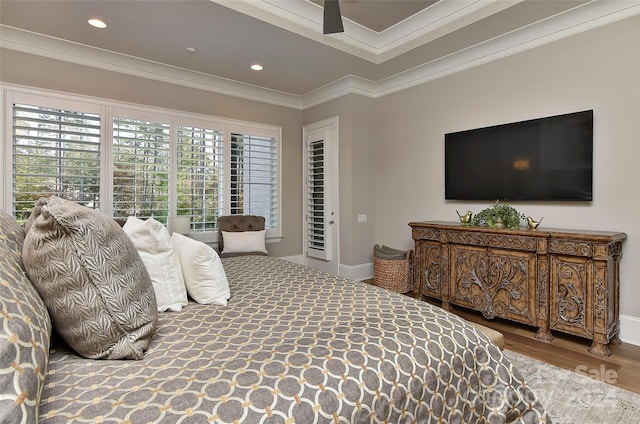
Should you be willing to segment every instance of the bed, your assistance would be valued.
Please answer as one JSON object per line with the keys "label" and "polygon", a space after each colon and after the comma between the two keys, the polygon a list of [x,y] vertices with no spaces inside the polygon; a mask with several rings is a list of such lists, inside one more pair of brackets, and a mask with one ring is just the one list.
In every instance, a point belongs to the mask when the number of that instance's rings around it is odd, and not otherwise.
{"label": "bed", "polygon": [[[500,349],[473,325],[430,304],[365,283],[346,279],[265,254],[266,247],[250,245],[261,254],[225,257],[220,261],[210,247],[204,246],[204,256],[214,260],[203,267],[204,273],[225,271],[224,295],[212,304],[195,303],[195,293],[175,310],[163,308],[146,266],[129,235],[140,223],[134,218],[129,229],[120,227],[111,218],[74,203],[53,196],[39,200],[25,228],[4,211],[0,211],[0,422],[56,424],[61,423],[288,423],[550,423],[541,403]],[[253,240],[255,234],[233,234],[224,245],[227,251],[232,240]],[[157,229],[166,242],[166,227],[149,218],[145,224]]]}
{"label": "bed", "polygon": [[222,259],[232,293],[226,307],[190,303],[179,313],[160,313],[157,331],[141,361],[95,360],[81,358],[62,343],[54,341],[40,405],[40,423],[47,424],[68,422],[189,423],[542,423],[551,422],[534,394],[501,351],[473,326],[449,313],[424,302],[360,282],[348,280],[278,258],[254,255]]}

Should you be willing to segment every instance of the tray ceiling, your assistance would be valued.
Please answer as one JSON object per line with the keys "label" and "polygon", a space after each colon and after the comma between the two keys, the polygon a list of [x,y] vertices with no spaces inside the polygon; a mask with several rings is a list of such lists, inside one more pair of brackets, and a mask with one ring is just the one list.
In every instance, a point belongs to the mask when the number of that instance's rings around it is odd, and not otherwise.
{"label": "tray ceiling", "polygon": [[[566,36],[640,12],[639,1],[533,0],[341,0],[345,33],[322,35],[322,0],[145,0],[131,1],[109,0],[0,0],[0,47],[174,82],[220,89],[235,95],[244,92],[268,101],[280,98],[285,103],[311,103],[347,92],[376,96],[434,77],[464,64],[471,66]],[[102,18],[109,26],[101,31],[89,26],[87,18]],[[265,69],[257,73],[249,68],[254,63],[260,63]]]}

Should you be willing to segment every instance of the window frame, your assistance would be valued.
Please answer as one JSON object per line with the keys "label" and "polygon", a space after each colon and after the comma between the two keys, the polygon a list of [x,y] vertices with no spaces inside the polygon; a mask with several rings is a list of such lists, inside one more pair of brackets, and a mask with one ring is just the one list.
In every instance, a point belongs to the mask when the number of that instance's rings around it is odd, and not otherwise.
{"label": "window frame", "polygon": [[[101,122],[100,137],[100,211],[113,217],[113,120],[115,116],[166,123],[170,126],[169,217],[176,216],[177,204],[177,126],[190,126],[222,131],[223,137],[223,168],[226,180],[229,180],[231,142],[231,133],[248,134],[254,136],[274,138],[276,143],[276,176],[275,189],[277,194],[275,228],[267,228],[266,235],[269,242],[278,241],[282,238],[282,127],[257,123],[136,104],[125,103],[112,100],[4,84],[0,84],[4,99],[0,104],[0,116],[3,122],[3,142],[0,148],[0,174],[5,182],[0,185],[0,206],[5,210],[13,210],[13,103],[26,104],[98,114]],[[210,243],[217,243],[217,229],[213,231],[201,231],[190,234],[193,238]],[[228,215],[230,211],[230,184],[225,180],[221,215]]]}

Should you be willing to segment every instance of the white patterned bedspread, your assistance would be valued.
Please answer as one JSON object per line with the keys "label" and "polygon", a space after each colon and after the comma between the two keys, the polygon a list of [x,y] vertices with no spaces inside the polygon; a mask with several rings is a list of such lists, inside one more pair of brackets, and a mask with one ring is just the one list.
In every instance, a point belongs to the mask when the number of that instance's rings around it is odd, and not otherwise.
{"label": "white patterned bedspread", "polygon": [[87,360],[60,346],[52,349],[40,410],[41,424],[68,422],[83,423],[303,423],[551,423],[536,397],[502,353],[483,334],[454,315],[421,301],[362,283],[327,274],[280,259],[257,255],[223,259],[232,295],[227,307],[190,304],[179,313],[169,312],[160,314],[157,333],[142,361]]}

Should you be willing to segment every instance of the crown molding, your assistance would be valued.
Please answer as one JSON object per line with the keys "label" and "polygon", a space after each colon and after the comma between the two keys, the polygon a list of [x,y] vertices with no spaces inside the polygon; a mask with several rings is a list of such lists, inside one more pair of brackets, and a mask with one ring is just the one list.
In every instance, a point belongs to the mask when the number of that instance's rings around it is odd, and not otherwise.
{"label": "crown molding", "polygon": [[324,35],[322,30],[323,10],[321,6],[309,1],[273,0],[210,0],[233,10],[250,16],[302,36],[374,63],[379,64],[394,58],[412,49],[514,5],[525,0],[470,0],[440,1],[397,24],[379,33],[343,17],[344,33]]}
{"label": "crown molding", "polygon": [[307,93],[301,97],[305,109],[347,94],[368,95],[375,98],[381,97],[509,56],[630,17],[640,14],[640,1],[626,1],[595,1],[570,13],[561,14],[539,23],[522,28],[500,37],[495,38],[411,69],[382,80],[374,82],[354,76],[346,77]]}
{"label": "crown molding", "polygon": [[450,55],[403,72],[385,80],[377,81],[376,88],[377,96],[383,96],[455,73],[497,60],[547,44],[636,15],[640,13],[640,2],[620,1],[616,2],[600,1],[595,1],[586,6],[575,9],[572,13],[565,13],[549,18],[542,22],[525,27]]}
{"label": "crown molding", "polygon": [[339,79],[302,96],[303,109],[309,108],[340,97],[349,94],[356,94],[371,98],[375,98],[379,97],[378,88],[377,83],[354,75],[348,75]]}
{"label": "crown molding", "polygon": [[521,52],[636,15],[640,14],[640,0],[594,1],[571,12],[562,14],[422,65],[379,81],[372,81],[353,75],[346,76],[301,96],[289,94],[219,77],[167,65],[9,27],[0,25],[0,48],[4,48],[111,71],[251,100],[302,110],[348,94],[356,94],[372,98],[377,98]]}
{"label": "crown molding", "polygon": [[222,94],[262,102],[298,109],[302,108],[300,96],[256,86],[220,77],[126,55],[32,32],[0,24],[0,48],[8,49],[49,58],[120,73]]}

